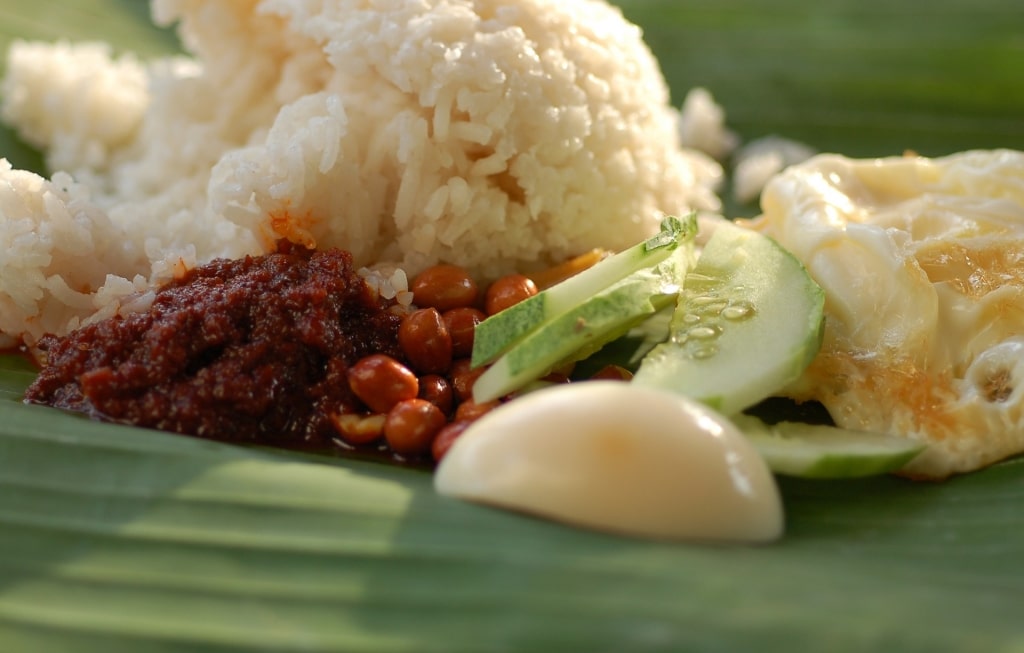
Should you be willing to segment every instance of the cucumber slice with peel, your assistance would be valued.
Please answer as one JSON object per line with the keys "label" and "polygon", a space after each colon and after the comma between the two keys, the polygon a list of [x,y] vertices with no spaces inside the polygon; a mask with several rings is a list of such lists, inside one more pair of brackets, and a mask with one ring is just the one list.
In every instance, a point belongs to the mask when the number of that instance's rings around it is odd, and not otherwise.
{"label": "cucumber slice with peel", "polygon": [[670,216],[663,220],[659,232],[646,240],[601,261],[568,279],[504,310],[486,319],[475,328],[471,363],[473,367],[490,363],[545,323],[575,308],[589,298],[640,269],[653,267],[668,258],[680,244],[692,242],[697,226],[695,214],[683,219]]}
{"label": "cucumber slice with peel", "polygon": [[906,438],[871,432],[849,430],[826,425],[817,425],[794,422],[782,422],[770,425],[755,417],[747,415],[735,415],[731,419],[757,449],[773,472],[784,475],[808,478],[853,478],[890,473],[898,470],[908,463],[926,448],[922,443]]}
{"label": "cucumber slice with peel", "polygon": [[638,270],[606,289],[584,299],[572,309],[548,321],[520,340],[488,368],[473,384],[473,400],[482,403],[504,396],[522,388],[563,364],[585,358],[660,310],[673,304],[678,296],[681,282],[689,265],[689,251],[681,249],[658,265]]}
{"label": "cucumber slice with peel", "polygon": [[674,391],[700,401],[726,415],[733,415],[776,393],[798,378],[819,350],[823,333],[824,293],[794,256],[767,236],[729,223],[719,225],[703,250],[693,270],[687,276],[671,323],[669,339],[646,354],[632,382]]}

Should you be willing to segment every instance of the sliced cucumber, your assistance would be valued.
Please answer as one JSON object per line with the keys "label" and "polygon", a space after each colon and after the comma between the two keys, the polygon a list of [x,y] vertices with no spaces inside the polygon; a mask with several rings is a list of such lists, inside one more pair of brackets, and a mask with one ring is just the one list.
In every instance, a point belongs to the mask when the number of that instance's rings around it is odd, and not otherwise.
{"label": "sliced cucumber", "polygon": [[585,358],[663,308],[675,302],[691,258],[685,249],[678,249],[674,254],[656,266],[638,270],[604,290],[585,298],[573,308],[546,322],[521,339],[477,379],[473,387],[474,401],[484,402],[501,397],[525,386],[565,363]]}
{"label": "sliced cucumber", "polygon": [[476,327],[471,361],[474,367],[490,363],[543,324],[573,309],[591,297],[640,269],[652,267],[665,260],[682,243],[692,242],[697,228],[695,215],[682,219],[667,216],[663,221],[659,233],[640,243],[602,261],[568,279],[490,317]]}
{"label": "sliced cucumber", "polygon": [[771,396],[798,377],[820,349],[823,327],[824,294],[800,262],[771,238],[732,224],[722,224],[716,229],[687,278],[672,320],[669,340],[653,349],[643,360],[632,382],[676,391],[700,401],[728,416]]}
{"label": "sliced cucumber", "polygon": [[848,430],[826,425],[816,425],[794,422],[786,422],[770,425],[755,417],[747,415],[735,415],[732,419],[763,457],[771,470],[779,474],[809,478],[851,478],[889,473],[898,470],[924,450],[925,446],[919,442],[904,438],[878,433]]}

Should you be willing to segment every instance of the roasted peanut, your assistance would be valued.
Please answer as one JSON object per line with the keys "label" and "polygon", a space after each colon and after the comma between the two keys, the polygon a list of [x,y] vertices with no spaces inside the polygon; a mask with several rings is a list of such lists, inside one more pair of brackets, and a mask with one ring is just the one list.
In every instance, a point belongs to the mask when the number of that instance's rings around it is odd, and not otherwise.
{"label": "roasted peanut", "polygon": [[440,375],[426,375],[419,378],[419,398],[425,399],[436,405],[443,413],[447,415],[451,414],[454,404],[454,395],[452,386],[448,379]]}
{"label": "roasted peanut", "polygon": [[413,293],[414,303],[420,307],[433,307],[442,312],[455,308],[474,306],[478,296],[478,286],[465,269],[454,265],[440,264],[425,269],[415,277],[410,288]]}
{"label": "roasted peanut", "polygon": [[399,402],[388,412],[384,425],[384,436],[391,450],[404,457],[416,457],[430,452],[433,441],[438,432],[446,425],[447,419],[438,407],[425,399],[416,398]]}
{"label": "roasted peanut", "polygon": [[422,374],[435,374],[445,372],[452,364],[452,340],[447,326],[437,309],[431,307],[415,310],[403,319],[398,331],[398,341],[406,358],[415,370]]}
{"label": "roasted peanut", "polygon": [[472,398],[472,388],[477,379],[487,368],[483,366],[472,369],[470,359],[460,359],[453,362],[452,368],[449,373],[449,377],[453,388],[456,400],[460,402],[468,400]]}
{"label": "roasted peanut", "polygon": [[487,317],[483,311],[475,308],[464,307],[449,310],[444,312],[442,317],[447,327],[452,340],[452,355],[456,358],[467,358],[471,356],[473,347],[475,327]]}
{"label": "roasted peanut", "polygon": [[471,422],[464,422],[456,421],[448,424],[441,429],[436,435],[431,446],[431,453],[435,461],[440,462],[444,456],[453,444],[469,426]]}
{"label": "roasted peanut", "polygon": [[347,370],[348,383],[353,393],[374,412],[385,413],[400,401],[416,398],[419,391],[418,380],[414,373],[398,361],[384,354],[374,354],[360,360]]}
{"label": "roasted peanut", "polygon": [[490,284],[485,294],[485,310],[488,315],[493,315],[538,293],[537,287],[531,279],[521,274],[511,274],[500,278]]}

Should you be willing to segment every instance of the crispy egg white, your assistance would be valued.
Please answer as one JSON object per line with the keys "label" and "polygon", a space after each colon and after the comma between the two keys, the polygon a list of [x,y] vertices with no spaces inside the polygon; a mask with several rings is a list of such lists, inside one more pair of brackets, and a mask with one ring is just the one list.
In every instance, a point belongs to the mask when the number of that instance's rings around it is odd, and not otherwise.
{"label": "crispy egg white", "polygon": [[823,348],[797,385],[787,391],[796,400],[820,400],[841,427],[889,432],[926,442],[930,447],[903,471],[908,475],[935,479],[973,470],[1024,451],[1024,153],[1006,150],[967,152],[935,159],[913,156],[858,161],[835,155],[819,155],[772,178],[761,196],[762,215],[747,224],[778,240],[801,260],[826,293],[826,328]]}

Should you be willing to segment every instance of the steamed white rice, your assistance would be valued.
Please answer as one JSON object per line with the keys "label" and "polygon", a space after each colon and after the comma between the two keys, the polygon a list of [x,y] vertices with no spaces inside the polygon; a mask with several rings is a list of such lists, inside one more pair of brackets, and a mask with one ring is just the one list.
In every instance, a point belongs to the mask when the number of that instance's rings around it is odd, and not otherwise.
{"label": "steamed white rice", "polygon": [[53,175],[49,180],[0,162],[0,336],[33,341],[46,332],[63,333],[83,322],[144,305],[153,285],[208,259],[266,252],[278,238],[351,250],[360,265],[387,262],[411,274],[436,261],[460,263],[482,277],[547,265],[595,247],[620,249],[655,231],[662,214],[719,208],[714,192],[722,171],[709,157],[683,147],[664,79],[639,30],[604,0],[432,0],[153,0],[156,23],[176,24],[189,56],[144,63],[130,56],[115,58],[105,44],[15,43],[9,53],[0,116],[44,152]]}

